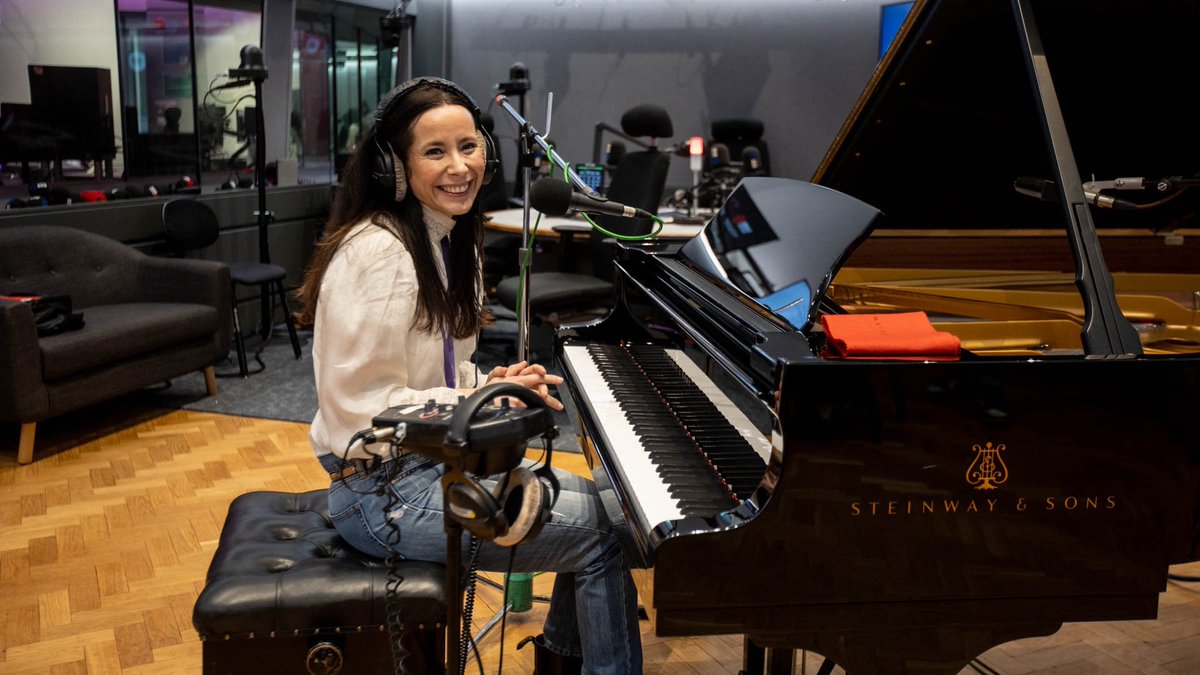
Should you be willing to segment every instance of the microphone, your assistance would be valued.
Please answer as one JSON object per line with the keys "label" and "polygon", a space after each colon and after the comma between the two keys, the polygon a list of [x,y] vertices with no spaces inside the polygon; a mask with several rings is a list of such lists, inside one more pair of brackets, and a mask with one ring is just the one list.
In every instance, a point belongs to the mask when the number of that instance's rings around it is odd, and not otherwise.
{"label": "microphone", "polygon": [[762,170],[761,154],[758,148],[754,146],[747,146],[742,150],[741,157],[743,165],[746,171],[750,173],[757,173]]}
{"label": "microphone", "polygon": [[617,166],[625,154],[626,148],[623,142],[619,141],[612,141],[607,145],[605,155],[605,164],[611,168]]}
{"label": "microphone", "polygon": [[[1034,197],[1043,201],[1058,202],[1058,195],[1055,182],[1050,180],[1030,177],[1017,177],[1014,181],[1014,188],[1018,193]],[[1103,208],[1108,208],[1121,210],[1126,209],[1130,210],[1140,208],[1137,203],[1104,195],[1097,192],[1084,189],[1085,200],[1090,204]]]}
{"label": "microphone", "polygon": [[731,164],[729,149],[724,143],[715,143],[710,145],[709,152],[710,161],[709,164],[709,169],[714,170],[727,167]]}
{"label": "microphone", "polygon": [[574,191],[570,185],[562,180],[551,178],[542,178],[534,182],[530,188],[529,199],[530,206],[541,213],[551,216],[563,216],[572,211],[633,218],[637,217],[652,218],[652,213],[605,199],[596,198]]}

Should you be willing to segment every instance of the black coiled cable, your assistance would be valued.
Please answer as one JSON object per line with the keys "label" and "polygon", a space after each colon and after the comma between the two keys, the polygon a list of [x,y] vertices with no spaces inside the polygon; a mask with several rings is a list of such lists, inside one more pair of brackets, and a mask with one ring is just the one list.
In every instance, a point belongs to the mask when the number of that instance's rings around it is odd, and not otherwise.
{"label": "black coiled cable", "polygon": [[[384,558],[387,569],[387,580],[385,586],[385,624],[388,631],[395,675],[403,675],[408,672],[405,664],[409,654],[402,644],[401,637],[404,628],[400,616],[400,605],[398,590],[404,579],[399,570],[399,564],[404,558],[398,553],[401,537],[400,529],[392,517],[384,517],[388,527],[388,535],[385,543],[389,554]],[[377,489],[383,492],[386,497],[385,514],[391,514],[400,506],[398,498],[394,490],[389,489],[395,462],[384,464],[385,469],[377,474],[383,479],[377,482]]]}
{"label": "black coiled cable", "polygon": [[460,672],[451,675],[463,675],[465,671],[468,652],[473,651],[475,655],[480,674],[483,675],[483,667],[478,648],[474,645],[471,630],[478,575],[477,570],[480,540],[472,535],[470,539],[470,546],[468,554],[468,563],[463,586],[465,590],[464,597],[464,605],[462,613],[462,628],[460,632],[459,649],[459,664]]}

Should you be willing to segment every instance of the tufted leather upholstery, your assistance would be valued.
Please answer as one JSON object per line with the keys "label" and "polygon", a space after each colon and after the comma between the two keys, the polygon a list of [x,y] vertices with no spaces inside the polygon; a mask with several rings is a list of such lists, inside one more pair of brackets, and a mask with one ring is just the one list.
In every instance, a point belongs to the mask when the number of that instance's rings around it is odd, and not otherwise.
{"label": "tufted leather upholstery", "polygon": [[[334,529],[328,515],[325,489],[305,493],[255,492],[240,495],[231,504],[221,537],[207,576],[207,582],[194,607],[193,622],[202,639],[261,638],[377,630],[385,624],[385,593],[388,569],[381,560],[364,555],[346,544]],[[400,618],[404,631],[443,624],[446,610],[445,566],[419,561],[402,561],[399,568],[403,581],[399,584]]]}

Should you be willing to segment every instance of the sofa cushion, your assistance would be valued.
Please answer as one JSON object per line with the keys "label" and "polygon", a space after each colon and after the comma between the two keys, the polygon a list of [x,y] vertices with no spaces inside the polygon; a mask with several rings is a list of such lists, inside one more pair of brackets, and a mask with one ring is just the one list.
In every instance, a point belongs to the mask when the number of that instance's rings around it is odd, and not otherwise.
{"label": "sofa cushion", "polygon": [[108,366],[118,361],[183,343],[200,340],[210,340],[221,322],[229,319],[218,315],[216,308],[208,305],[180,303],[134,303],[93,306],[83,310],[85,325],[83,329],[40,339],[44,379],[50,381],[94,368]]}

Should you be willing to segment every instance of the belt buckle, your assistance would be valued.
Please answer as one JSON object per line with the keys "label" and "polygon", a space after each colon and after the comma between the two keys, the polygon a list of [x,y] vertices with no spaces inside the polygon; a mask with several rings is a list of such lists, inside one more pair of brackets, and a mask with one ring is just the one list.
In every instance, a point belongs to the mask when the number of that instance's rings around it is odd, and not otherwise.
{"label": "belt buckle", "polygon": [[[373,460],[368,460],[357,458],[345,460],[345,465],[342,469],[332,472],[328,472],[331,482],[351,477],[359,473],[366,473],[370,470]],[[390,454],[382,459],[376,466],[381,466],[386,463],[405,456],[411,452],[400,448],[394,454]]]}

